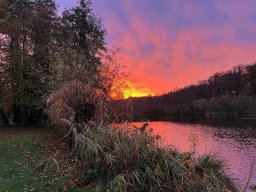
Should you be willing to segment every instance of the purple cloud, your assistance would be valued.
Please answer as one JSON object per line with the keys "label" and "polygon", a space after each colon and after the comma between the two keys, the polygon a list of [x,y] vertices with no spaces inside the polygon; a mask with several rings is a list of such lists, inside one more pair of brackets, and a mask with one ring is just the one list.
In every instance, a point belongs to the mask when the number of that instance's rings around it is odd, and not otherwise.
{"label": "purple cloud", "polygon": [[[103,18],[104,24],[108,33],[107,40],[108,44],[122,47],[122,55],[126,64],[131,68],[137,81],[134,85],[136,89],[147,89],[156,94],[161,94],[169,91],[174,87],[182,87],[206,78],[216,72],[228,69],[235,65],[243,63],[251,63],[255,61],[256,40],[255,36],[256,32],[256,13],[254,9],[256,6],[256,1],[252,0],[245,1],[221,0],[210,1],[200,0],[175,0],[171,1],[167,0],[142,0],[138,1],[134,0],[95,0],[92,2],[95,13]],[[71,1],[60,1],[61,6],[68,6],[75,5]]]}

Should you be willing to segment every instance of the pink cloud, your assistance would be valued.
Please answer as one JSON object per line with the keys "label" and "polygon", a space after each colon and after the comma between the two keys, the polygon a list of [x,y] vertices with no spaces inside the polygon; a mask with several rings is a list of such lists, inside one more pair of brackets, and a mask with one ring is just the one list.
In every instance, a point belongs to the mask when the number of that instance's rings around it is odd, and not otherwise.
{"label": "pink cloud", "polygon": [[120,2],[122,12],[127,18],[127,23],[123,23],[116,13],[111,11],[111,9],[104,9],[105,24],[111,40],[111,44],[117,45],[122,47],[122,54],[125,63],[129,68],[133,70],[134,78],[138,80],[134,85],[138,90],[147,89],[157,94],[162,94],[171,90],[175,87],[182,87],[205,79],[214,73],[232,68],[235,65],[243,63],[245,64],[254,62],[256,57],[254,51],[256,48],[255,40],[254,42],[247,41],[245,36],[238,33],[241,26],[250,31],[246,34],[255,34],[256,28],[249,20],[253,11],[253,7],[247,4],[235,3],[230,3],[230,5],[222,7],[222,1],[216,1],[217,14],[224,17],[226,15],[227,22],[212,25],[202,18],[205,24],[200,24],[200,19],[194,25],[190,25],[177,23],[177,17],[178,11],[182,11],[185,15],[185,19],[207,17],[207,12],[203,6],[196,7],[189,4],[182,4],[177,1],[173,1],[171,6],[175,6],[179,9],[170,14],[166,14],[166,20],[149,20],[152,16],[142,10],[138,10],[134,5],[134,1],[124,1]]}

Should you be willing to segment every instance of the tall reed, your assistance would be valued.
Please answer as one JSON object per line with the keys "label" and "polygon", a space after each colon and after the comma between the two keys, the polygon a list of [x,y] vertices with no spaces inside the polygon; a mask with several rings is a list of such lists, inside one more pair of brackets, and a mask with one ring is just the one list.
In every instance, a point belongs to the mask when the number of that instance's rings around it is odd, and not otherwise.
{"label": "tall reed", "polygon": [[193,157],[193,153],[181,153],[170,147],[161,147],[161,138],[152,134],[152,129],[147,129],[143,131],[139,128],[125,124],[122,127],[97,125],[93,127],[87,126],[83,133],[76,133],[76,144],[74,149],[76,156],[80,159],[81,167],[81,179],[93,185],[95,190],[104,191],[188,191],[192,192],[205,191],[238,191],[238,190],[232,179],[225,173],[225,167],[224,163],[213,156],[204,156],[197,158]]}

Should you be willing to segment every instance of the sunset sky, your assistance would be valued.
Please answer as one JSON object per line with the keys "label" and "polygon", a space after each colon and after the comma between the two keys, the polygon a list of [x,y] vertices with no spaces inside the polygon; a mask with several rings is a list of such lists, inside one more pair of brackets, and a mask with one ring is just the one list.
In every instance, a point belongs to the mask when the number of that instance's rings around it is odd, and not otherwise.
{"label": "sunset sky", "polygon": [[[207,78],[214,73],[229,69],[236,65],[241,64],[253,63],[256,59],[256,0],[180,0],[92,0],[94,12],[99,16],[103,18],[103,23],[107,31],[107,40],[108,46],[122,47],[121,55],[123,63],[127,65],[129,69],[132,69],[133,76],[136,81],[133,85],[133,91],[143,94],[159,95],[167,92],[176,87],[180,88]],[[61,9],[67,8],[76,5],[76,0],[57,0]]]}

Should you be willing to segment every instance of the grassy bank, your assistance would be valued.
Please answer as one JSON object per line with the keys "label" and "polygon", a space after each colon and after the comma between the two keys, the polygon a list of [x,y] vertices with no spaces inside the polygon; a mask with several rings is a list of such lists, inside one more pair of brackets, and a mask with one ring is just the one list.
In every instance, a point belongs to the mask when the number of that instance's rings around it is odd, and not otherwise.
{"label": "grassy bank", "polygon": [[189,191],[237,191],[236,187],[231,179],[225,173],[225,167],[223,163],[214,157],[210,156],[205,156],[198,158],[193,157],[193,152],[181,153],[172,148],[164,148],[160,147],[161,141],[161,137],[152,135],[152,131],[147,127],[143,129],[126,125],[121,128],[99,125],[87,126],[82,133],[73,133],[73,156],[62,142],[51,129],[26,129],[24,128],[0,129],[0,191],[6,192],[33,191],[111,191]]}
{"label": "grassy bank", "polygon": [[69,153],[65,154],[63,149],[62,152],[57,140],[55,134],[51,129],[25,128],[11,128],[7,129],[1,128],[0,131],[0,192],[19,192],[34,191],[38,192],[69,191],[80,191],[79,188],[71,189],[75,172],[70,171],[72,167],[72,162],[68,159]]}

